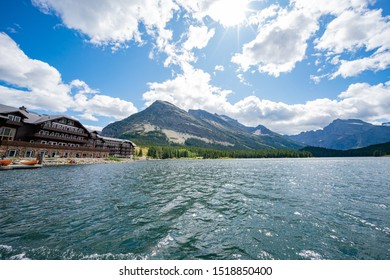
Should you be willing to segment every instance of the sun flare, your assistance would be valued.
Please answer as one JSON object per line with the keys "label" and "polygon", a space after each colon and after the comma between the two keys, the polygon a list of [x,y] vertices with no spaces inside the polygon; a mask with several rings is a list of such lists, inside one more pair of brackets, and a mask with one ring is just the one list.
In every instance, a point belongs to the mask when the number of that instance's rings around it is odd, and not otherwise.
{"label": "sun flare", "polygon": [[209,12],[210,16],[215,20],[219,22],[226,27],[230,27],[239,25],[245,21],[246,17],[248,2],[247,0],[220,0],[214,2],[211,6]]}

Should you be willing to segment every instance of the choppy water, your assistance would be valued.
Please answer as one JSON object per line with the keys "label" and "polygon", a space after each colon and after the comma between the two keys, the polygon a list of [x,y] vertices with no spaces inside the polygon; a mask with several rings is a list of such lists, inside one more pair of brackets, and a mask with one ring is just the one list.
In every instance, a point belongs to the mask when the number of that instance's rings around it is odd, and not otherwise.
{"label": "choppy water", "polygon": [[332,159],[270,159],[248,160],[153,161],[124,164],[54,167],[37,170],[21,170],[0,172],[0,259],[275,259],[390,259],[390,158],[336,158]]}

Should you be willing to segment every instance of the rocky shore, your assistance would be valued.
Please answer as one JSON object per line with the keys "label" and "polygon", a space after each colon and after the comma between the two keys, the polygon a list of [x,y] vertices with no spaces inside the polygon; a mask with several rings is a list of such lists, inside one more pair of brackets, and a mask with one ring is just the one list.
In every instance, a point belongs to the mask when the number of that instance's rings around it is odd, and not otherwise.
{"label": "rocky shore", "polygon": [[75,165],[96,164],[103,164],[122,163],[127,163],[136,161],[134,159],[126,158],[45,158],[43,161],[43,166],[48,166],[69,165]]}

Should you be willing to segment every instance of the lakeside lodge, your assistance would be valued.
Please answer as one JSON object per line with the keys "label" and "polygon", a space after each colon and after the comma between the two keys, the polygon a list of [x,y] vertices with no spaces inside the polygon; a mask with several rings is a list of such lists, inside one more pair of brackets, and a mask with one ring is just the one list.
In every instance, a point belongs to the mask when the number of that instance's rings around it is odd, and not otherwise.
{"label": "lakeside lodge", "polygon": [[106,137],[99,135],[97,131],[90,130],[85,127],[77,120],[68,116],[62,115],[53,115],[39,114],[28,111],[25,107],[16,108],[0,104],[0,157],[13,157],[42,158],[49,157],[72,158],[103,158],[112,157],[133,158],[134,152],[135,144],[128,140],[112,138]]}

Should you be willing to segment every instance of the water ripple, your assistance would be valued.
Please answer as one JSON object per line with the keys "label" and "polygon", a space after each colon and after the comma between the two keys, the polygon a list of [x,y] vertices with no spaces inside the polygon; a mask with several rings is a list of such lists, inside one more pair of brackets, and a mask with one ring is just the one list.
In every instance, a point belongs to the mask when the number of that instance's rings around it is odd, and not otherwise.
{"label": "water ripple", "polygon": [[390,158],[372,158],[368,159],[278,159],[244,160],[158,161],[124,164],[58,167],[35,170],[18,170],[0,173],[0,259],[390,259],[390,229],[389,206],[390,196],[386,174],[390,166]]}

